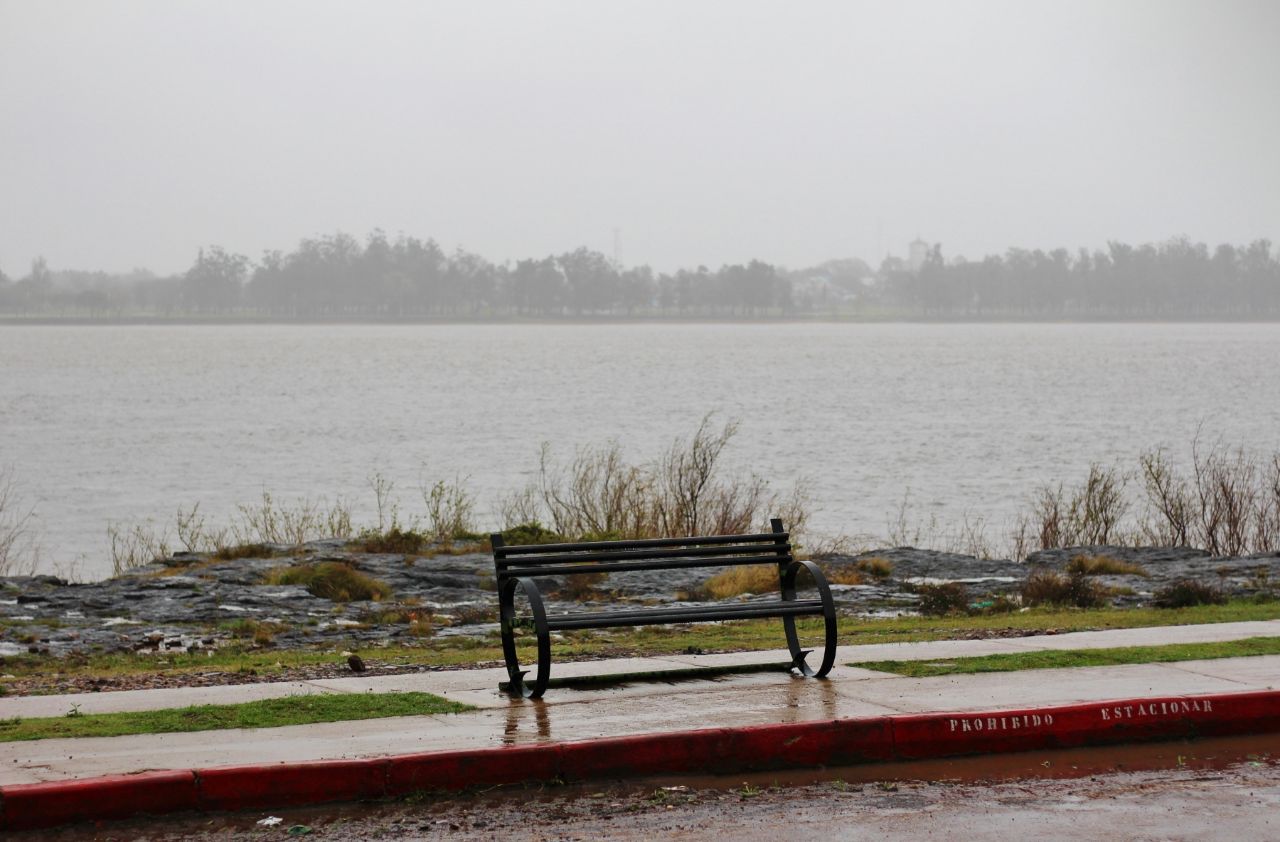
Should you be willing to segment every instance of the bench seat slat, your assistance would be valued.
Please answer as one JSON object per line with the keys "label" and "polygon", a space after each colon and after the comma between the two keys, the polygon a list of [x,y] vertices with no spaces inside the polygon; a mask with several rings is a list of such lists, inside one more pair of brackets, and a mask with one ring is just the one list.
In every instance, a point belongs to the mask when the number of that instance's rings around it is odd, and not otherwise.
{"label": "bench seat slat", "polygon": [[742,619],[791,616],[820,615],[823,611],[822,600],[802,600],[782,601],[775,601],[712,606],[636,611],[610,611],[585,614],[551,615],[547,616],[548,626],[551,631],[623,626]]}
{"label": "bench seat slat", "polygon": [[508,545],[494,548],[497,557],[553,552],[592,551],[604,551],[668,547],[697,546],[753,542],[770,543],[787,540],[790,534],[786,531],[774,533],[652,539],[525,545]]}
{"label": "bench seat slat", "polygon": [[652,559],[675,559],[689,557],[711,557],[754,554],[766,552],[791,553],[790,543],[778,542],[766,544],[762,543],[741,545],[737,544],[708,547],[627,550],[607,552],[596,551],[571,553],[558,553],[539,556],[524,556],[496,561],[498,568],[518,565],[524,567],[534,565]]}
{"label": "bench seat slat", "polygon": [[586,563],[541,567],[512,567],[499,571],[499,579],[592,573],[604,573],[693,568],[718,567],[785,562],[791,559],[790,555],[769,555],[765,556],[735,556],[719,558],[667,559],[605,563]]}

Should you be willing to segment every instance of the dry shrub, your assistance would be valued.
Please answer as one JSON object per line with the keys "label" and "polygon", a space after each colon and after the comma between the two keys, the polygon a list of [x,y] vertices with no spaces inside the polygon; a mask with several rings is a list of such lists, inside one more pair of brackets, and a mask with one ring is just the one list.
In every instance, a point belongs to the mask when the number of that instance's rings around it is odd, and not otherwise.
{"label": "dry shrub", "polygon": [[1027,606],[1047,605],[1091,608],[1101,606],[1106,601],[1106,592],[1101,586],[1079,571],[1072,572],[1065,577],[1045,568],[1036,568],[1028,576],[1021,586],[1020,593],[1023,604]]}
{"label": "dry shrub", "polygon": [[937,617],[967,613],[970,601],[967,588],[960,582],[945,582],[934,584],[921,584],[914,587],[919,597],[919,610],[924,616]]}
{"label": "dry shrub", "polygon": [[239,544],[220,547],[212,553],[212,557],[218,560],[229,561],[250,558],[271,558],[279,554],[269,546],[259,543],[251,543],[247,544]]}
{"label": "dry shrub", "polygon": [[312,596],[337,602],[364,601],[368,600],[379,601],[390,596],[392,592],[390,586],[357,570],[349,564],[338,562],[323,562],[316,564],[305,564],[275,569],[267,573],[266,582],[273,585],[303,585]]}
{"label": "dry shrub", "polygon": [[775,592],[781,589],[777,567],[773,565],[760,564],[730,567],[712,576],[705,582],[703,587],[707,596],[712,599],[725,599],[745,594],[757,594]]}
{"label": "dry shrub", "polygon": [[1191,579],[1180,579],[1160,589],[1154,594],[1154,605],[1163,608],[1178,608],[1209,604],[1223,604],[1226,600],[1225,595],[1219,589]]}
{"label": "dry shrub", "polygon": [[891,576],[893,568],[892,564],[889,560],[882,557],[871,557],[858,560],[855,566],[857,570],[870,576],[878,580],[882,580]]}
{"label": "dry shrub", "polygon": [[1078,574],[1086,576],[1111,575],[1132,575],[1144,577],[1150,577],[1149,572],[1139,564],[1128,562],[1106,555],[1097,555],[1093,556],[1077,555],[1070,559],[1066,567],[1068,574]]}
{"label": "dry shrub", "polygon": [[497,618],[497,610],[496,605],[489,603],[469,603],[452,606],[449,610],[450,625],[455,626],[494,622]]}
{"label": "dry shrub", "polygon": [[821,565],[821,569],[830,584],[851,585],[860,585],[865,583],[864,572],[859,565]]}
{"label": "dry shrub", "polygon": [[604,583],[607,578],[607,572],[585,572],[566,575],[555,593],[558,597],[575,601],[591,601],[600,599],[606,596],[598,590],[598,586]]}

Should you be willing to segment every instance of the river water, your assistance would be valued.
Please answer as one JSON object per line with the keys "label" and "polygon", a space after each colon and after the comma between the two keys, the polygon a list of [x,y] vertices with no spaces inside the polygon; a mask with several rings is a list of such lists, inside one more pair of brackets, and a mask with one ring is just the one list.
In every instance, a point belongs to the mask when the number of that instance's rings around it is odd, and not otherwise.
{"label": "river water", "polygon": [[983,520],[998,532],[1046,481],[1078,482],[1092,460],[1133,466],[1141,450],[1162,445],[1184,458],[1196,433],[1267,453],[1280,448],[1280,324],[678,324],[588,325],[0,326],[0,466],[9,466],[21,496],[36,509],[43,568],[97,578],[110,572],[107,523],[172,522],[177,508],[198,503],[210,521],[228,520],[237,506],[271,492],[278,501],[345,497],[361,521],[373,520],[374,498],[367,479],[376,470],[394,482],[404,513],[422,512],[421,481],[463,475],[480,501],[482,529],[493,525],[488,511],[498,494],[522,486],[536,471],[541,442],[568,456],[576,446],[617,439],[636,460],[656,455],[710,412],[741,422],[728,462],[766,476],[780,490],[805,477],[819,508],[813,523],[819,531],[886,537],[905,498],[910,520],[944,525]]}

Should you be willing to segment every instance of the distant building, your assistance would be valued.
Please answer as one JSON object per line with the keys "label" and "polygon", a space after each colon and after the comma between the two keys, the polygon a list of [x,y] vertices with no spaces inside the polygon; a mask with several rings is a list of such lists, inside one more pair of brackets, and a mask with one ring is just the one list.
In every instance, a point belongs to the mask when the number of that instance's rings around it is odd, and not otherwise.
{"label": "distant building", "polygon": [[921,239],[917,238],[908,245],[908,256],[907,260],[910,271],[915,272],[919,272],[927,260],[929,255],[930,248],[929,244]]}

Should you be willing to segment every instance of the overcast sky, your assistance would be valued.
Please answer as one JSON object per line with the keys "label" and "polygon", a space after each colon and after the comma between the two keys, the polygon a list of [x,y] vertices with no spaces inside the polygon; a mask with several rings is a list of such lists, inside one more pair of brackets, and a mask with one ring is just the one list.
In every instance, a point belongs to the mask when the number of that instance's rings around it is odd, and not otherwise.
{"label": "overcast sky", "polygon": [[302,237],[342,230],[363,236],[375,228],[435,238],[448,250],[460,246],[498,261],[557,253],[585,244],[611,254],[619,228],[622,260],[665,269],[759,258],[795,268],[835,257],[901,253],[916,234],[971,259],[1009,247],[1102,247],[1109,238],[1141,243],[1183,234],[1213,243],[1275,237],[1280,224],[1280,2],[742,2],[421,2],[0,0],[0,269],[18,278],[40,254],[55,268],[184,270],[201,245],[216,244],[257,258],[265,248],[292,249]]}

